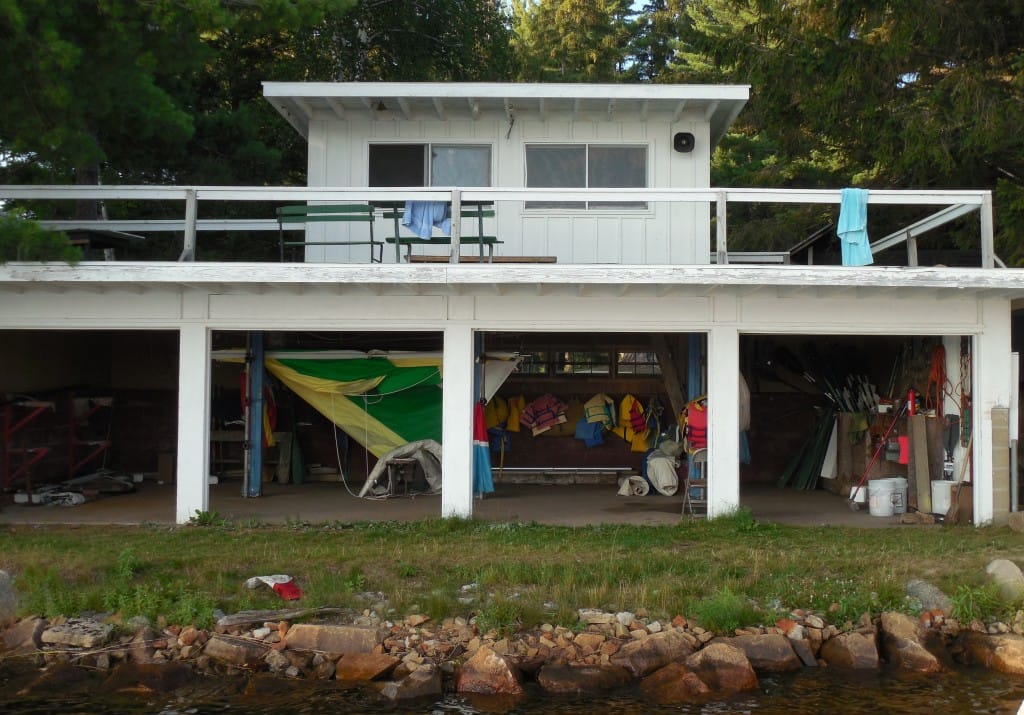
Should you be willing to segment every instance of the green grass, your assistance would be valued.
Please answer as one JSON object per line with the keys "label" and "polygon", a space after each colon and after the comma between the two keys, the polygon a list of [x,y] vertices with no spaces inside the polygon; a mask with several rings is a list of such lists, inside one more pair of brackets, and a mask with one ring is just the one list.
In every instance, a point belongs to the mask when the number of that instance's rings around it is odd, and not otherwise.
{"label": "green grass", "polygon": [[889,609],[913,612],[903,593],[907,580],[918,578],[931,582],[953,597],[958,618],[1010,619],[1017,604],[1004,603],[985,585],[984,566],[994,558],[1024,559],[1019,537],[1004,527],[862,529],[760,525],[743,511],[725,518],[661,527],[601,526],[576,528],[435,518],[413,523],[291,523],[281,526],[229,521],[215,514],[200,515],[187,526],[6,526],[1,532],[0,568],[14,576],[23,614],[72,615],[90,611],[119,614],[125,621],[135,616],[208,626],[215,610],[271,609],[287,606],[269,589],[246,589],[244,583],[249,576],[284,573],[296,578],[305,595],[300,605],[345,607],[360,611],[383,598],[388,605],[383,615],[396,620],[417,611],[438,619],[448,616],[477,617],[480,627],[504,632],[549,623],[575,627],[577,608],[637,611],[645,608],[652,619],[668,620],[680,614],[717,633],[748,625],[770,624],[794,608],[816,610],[838,625]]}

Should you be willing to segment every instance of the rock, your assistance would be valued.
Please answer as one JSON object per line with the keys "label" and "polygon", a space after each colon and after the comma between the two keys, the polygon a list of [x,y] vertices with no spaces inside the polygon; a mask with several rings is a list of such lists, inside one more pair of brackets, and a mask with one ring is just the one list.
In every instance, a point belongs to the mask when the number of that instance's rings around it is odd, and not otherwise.
{"label": "rock", "polygon": [[156,634],[154,630],[148,625],[142,625],[136,632],[127,646],[132,661],[139,663],[148,663],[152,661],[156,652],[155,646]]}
{"label": "rock", "polygon": [[339,625],[295,624],[288,630],[285,640],[287,648],[338,653],[372,653],[376,647],[382,643],[386,635],[385,631],[374,627]]}
{"label": "rock", "polygon": [[[905,614],[896,612],[884,612],[881,616],[881,627],[883,655],[888,662],[904,670],[923,673],[939,673],[945,669],[938,656],[930,651],[924,644],[926,635],[917,620]],[[932,648],[944,647],[940,640],[931,639]],[[948,656],[944,659],[949,662]]]}
{"label": "rock", "polygon": [[694,652],[696,645],[688,634],[680,631],[664,631],[649,636],[642,640],[635,640],[625,643],[610,659],[611,663],[623,667],[634,677],[643,677],[672,662],[682,661]]}
{"label": "rock", "polygon": [[390,675],[397,665],[401,662],[398,658],[385,654],[347,653],[335,664],[335,679],[346,681],[373,681]]}
{"label": "rock", "polygon": [[270,649],[264,657],[264,661],[268,667],[273,672],[281,672],[292,666],[292,662],[282,653],[276,650]]}
{"label": "rock", "polygon": [[778,634],[766,634],[764,635],[745,635],[733,637],[712,639],[711,643],[721,642],[738,648],[743,651],[755,671],[761,673],[776,673],[787,672],[801,669],[802,665],[801,660],[795,652],[791,641],[786,636]]}
{"label": "rock", "polygon": [[102,688],[105,692],[170,693],[190,686],[195,676],[190,666],[178,662],[164,664],[152,664],[124,663],[116,667],[104,682]]}
{"label": "rock", "polygon": [[627,685],[631,682],[631,676],[624,668],[617,666],[573,666],[557,663],[549,663],[542,667],[537,676],[538,683],[547,692],[553,694],[586,694],[607,691]]}
{"label": "rock", "polygon": [[5,570],[0,570],[0,627],[5,627],[15,622],[19,601],[17,593],[14,588],[13,580],[9,574]]}
{"label": "rock", "polygon": [[408,700],[420,698],[436,698],[442,694],[442,678],[440,669],[432,664],[428,664],[418,669],[399,681],[390,681],[383,686],[380,693],[391,701],[402,700]]}
{"label": "rock", "polygon": [[1024,512],[1020,511],[1014,511],[1009,514],[1007,523],[1010,529],[1017,533],[1024,533]]}
{"label": "rock", "polygon": [[191,646],[197,644],[200,640],[200,636],[201,632],[195,627],[190,625],[180,631],[177,638],[179,646]]}
{"label": "rock", "polygon": [[940,610],[947,618],[952,612],[952,600],[938,588],[924,581],[915,579],[908,582],[905,588],[907,596],[917,600],[921,605],[922,610],[927,611]]}
{"label": "rock", "polygon": [[456,691],[462,693],[520,695],[524,693],[518,670],[502,657],[484,645],[476,651],[470,659],[465,662],[459,670],[456,679]]}
{"label": "rock", "polygon": [[986,572],[992,581],[997,585],[1001,595],[1005,600],[1013,602],[1018,601],[1024,592],[1024,575],[1016,564],[1006,559],[995,559],[987,565]]}
{"label": "rock", "polygon": [[711,643],[687,658],[684,665],[713,690],[721,693],[728,694],[757,689],[759,685],[757,677],[749,660],[741,649],[724,643]]}
{"label": "rock", "polygon": [[16,693],[20,696],[40,694],[46,696],[51,696],[56,693],[66,695],[90,690],[97,681],[91,670],[74,666],[68,663],[58,663],[51,666],[38,677]]}
{"label": "rock", "polygon": [[36,649],[42,645],[41,635],[46,627],[46,620],[35,616],[31,616],[23,619],[6,629],[3,636],[4,650],[20,653]]}
{"label": "rock", "polygon": [[856,670],[875,669],[879,667],[879,656],[873,635],[856,632],[851,632],[840,634],[823,642],[818,656],[831,667]]}
{"label": "rock", "polygon": [[239,667],[257,667],[261,664],[269,649],[266,645],[218,634],[209,639],[204,647],[204,654],[216,661],[224,664]]}
{"label": "rock", "polygon": [[590,624],[610,624],[618,622],[615,615],[595,609],[578,609],[579,621]]}
{"label": "rock", "polygon": [[790,644],[797,656],[805,667],[818,667],[818,662],[808,640],[805,639],[797,640],[790,639]]}
{"label": "rock", "polygon": [[706,698],[711,692],[710,688],[694,673],[680,663],[670,663],[642,680],[640,687],[640,693],[647,699],[659,704],[669,705],[694,702]]}
{"label": "rock", "polygon": [[969,661],[977,663],[998,672],[1019,675],[1024,675],[1024,636],[1013,634],[987,635],[973,631],[966,631],[961,635],[960,643]]}
{"label": "rock", "polygon": [[89,648],[96,648],[104,645],[109,641],[113,628],[111,624],[103,624],[91,619],[72,618],[60,624],[45,629],[41,635],[42,644]]}
{"label": "rock", "polygon": [[586,650],[595,651],[599,650],[606,641],[606,637],[600,634],[584,632],[577,634],[574,638],[574,643],[582,649]]}

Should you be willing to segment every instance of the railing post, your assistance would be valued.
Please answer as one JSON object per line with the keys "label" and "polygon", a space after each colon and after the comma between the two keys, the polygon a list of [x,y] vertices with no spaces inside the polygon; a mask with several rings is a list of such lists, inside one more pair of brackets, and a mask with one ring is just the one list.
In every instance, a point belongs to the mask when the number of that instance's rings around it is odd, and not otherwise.
{"label": "railing post", "polygon": [[451,193],[452,197],[451,206],[451,240],[450,263],[459,263],[461,248],[461,191],[458,189],[453,189]]}
{"label": "railing post", "polygon": [[723,265],[728,263],[728,258],[726,224],[727,195],[725,191],[718,191],[716,203],[716,264]]}
{"label": "railing post", "polygon": [[178,260],[181,261],[194,261],[195,257],[197,226],[197,193],[195,189],[186,189],[185,192],[186,203],[183,250]]}
{"label": "railing post", "polygon": [[991,193],[987,192],[983,195],[980,210],[980,244],[982,263],[982,268],[994,268],[995,264],[994,259],[995,255],[994,246],[994,228],[993,207]]}
{"label": "railing post", "polygon": [[907,246],[907,259],[909,267],[916,267],[919,265],[917,245],[917,241],[915,236],[908,232],[906,240]]}

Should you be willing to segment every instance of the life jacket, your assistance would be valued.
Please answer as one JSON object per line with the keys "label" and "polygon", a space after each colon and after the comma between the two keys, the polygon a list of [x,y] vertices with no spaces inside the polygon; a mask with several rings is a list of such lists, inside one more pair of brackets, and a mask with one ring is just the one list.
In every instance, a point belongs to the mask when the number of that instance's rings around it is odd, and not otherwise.
{"label": "life jacket", "polygon": [[681,418],[685,425],[684,434],[690,451],[705,448],[707,444],[707,396],[701,396],[687,403]]}

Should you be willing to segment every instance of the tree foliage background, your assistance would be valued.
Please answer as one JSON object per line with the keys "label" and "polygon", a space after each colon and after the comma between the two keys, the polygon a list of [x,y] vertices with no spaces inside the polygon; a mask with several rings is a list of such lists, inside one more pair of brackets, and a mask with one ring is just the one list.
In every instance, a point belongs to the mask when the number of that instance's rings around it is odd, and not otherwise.
{"label": "tree foliage background", "polygon": [[[898,3],[867,0],[433,0],[74,0],[0,0],[0,87],[6,102],[0,112],[0,183],[304,184],[305,148],[301,139],[262,98],[261,81],[487,81],[733,83],[751,84],[751,101],[714,155],[713,184],[723,186],[915,188],[984,188],[995,192],[998,254],[1009,263],[1024,264],[1024,6],[1017,0],[905,0]],[[785,248],[835,216],[820,208],[787,207],[773,212],[752,205],[730,221],[730,245],[748,249]],[[204,257],[233,257],[260,250],[258,237],[214,242]],[[35,213],[71,209],[34,204]]]}

